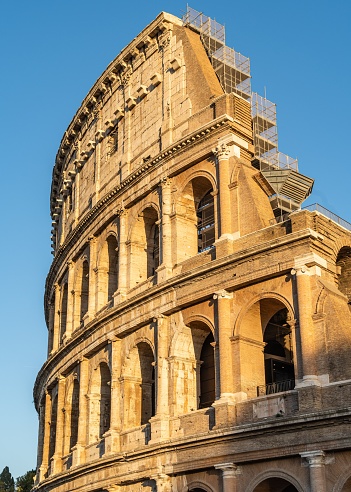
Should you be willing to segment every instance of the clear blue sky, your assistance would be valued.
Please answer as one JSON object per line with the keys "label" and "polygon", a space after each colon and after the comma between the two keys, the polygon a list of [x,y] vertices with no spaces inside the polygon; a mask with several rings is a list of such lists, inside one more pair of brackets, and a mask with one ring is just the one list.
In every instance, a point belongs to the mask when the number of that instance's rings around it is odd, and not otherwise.
{"label": "clear blue sky", "polygon": [[[100,3],[89,0],[19,0],[15,2],[2,2],[0,25],[1,72],[0,84],[1,226],[0,257],[2,262],[0,289],[1,316],[0,387],[0,471],[7,464],[15,477],[36,466],[37,418],[32,402],[32,388],[37,373],[45,359],[47,334],[43,313],[43,295],[45,278],[51,262],[49,200],[52,167],[62,135],[87,92],[111,60],[162,10],[179,16],[186,10],[186,3],[178,0],[130,0],[126,2],[106,0]],[[350,222],[350,133],[351,97],[350,92],[351,66],[350,62],[351,40],[350,28],[351,4],[350,0],[297,0],[203,1],[195,0],[189,5],[226,25],[226,43],[251,59],[252,89],[262,94],[266,86],[267,98],[277,103],[280,151],[299,159],[300,172],[316,179],[314,191],[308,203],[318,202]]]}

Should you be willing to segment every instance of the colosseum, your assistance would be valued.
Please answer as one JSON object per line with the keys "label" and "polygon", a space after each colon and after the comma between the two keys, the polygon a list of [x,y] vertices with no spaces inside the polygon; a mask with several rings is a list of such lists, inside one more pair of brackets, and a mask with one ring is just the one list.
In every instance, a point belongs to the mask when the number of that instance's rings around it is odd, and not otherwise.
{"label": "colosseum", "polygon": [[276,104],[251,91],[249,59],[225,45],[224,26],[188,7],[183,19],[162,12],[114,59],[90,90],[64,134],[54,164],[51,193],[53,262],[46,281],[45,310],[48,333],[48,357],[39,373],[33,391],[39,418],[38,460],[35,492],[269,492],[351,492],[351,225],[320,206],[300,207],[312,190],[313,180],[298,171],[298,162],[278,150]]}

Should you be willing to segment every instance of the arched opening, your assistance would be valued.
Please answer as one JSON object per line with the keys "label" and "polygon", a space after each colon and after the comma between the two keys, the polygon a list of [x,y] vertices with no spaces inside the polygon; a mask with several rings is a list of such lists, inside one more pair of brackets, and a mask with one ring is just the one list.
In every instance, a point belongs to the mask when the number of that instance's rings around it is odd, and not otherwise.
{"label": "arched opening", "polygon": [[198,253],[207,250],[214,244],[215,238],[215,210],[213,194],[213,188],[211,183],[205,176],[199,176],[190,181],[185,187],[181,195],[177,200],[176,227],[176,231],[175,238],[176,244],[177,264],[196,255]]}
{"label": "arched opening", "polygon": [[288,312],[285,307],[274,314],[270,319],[265,329],[263,342],[266,344],[264,349],[265,369],[265,382],[266,384],[265,393],[268,394],[291,390],[295,385],[292,344],[292,336],[291,329],[287,322],[287,316]]}
{"label": "arched opening", "polygon": [[108,270],[107,274],[108,278],[107,301],[111,300],[118,287],[118,246],[116,238],[111,235],[107,238],[108,260]]}
{"label": "arched opening", "polygon": [[205,322],[198,320],[188,323],[191,331],[192,343],[189,355],[192,353],[196,361],[196,396],[197,408],[206,408],[212,405],[215,400],[215,368],[214,345],[214,338],[212,332],[209,327]]}
{"label": "arched opening", "polygon": [[57,393],[52,399],[51,415],[50,422],[50,427],[49,448],[49,461],[53,456],[55,452],[56,437],[57,419],[58,402],[58,398]]}
{"label": "arched opening", "polygon": [[288,322],[288,310],[282,301],[277,298],[267,297],[252,304],[242,317],[236,330],[237,336],[234,341],[234,349],[238,356],[234,358],[234,372],[237,376],[235,384],[237,391],[245,392],[249,398],[290,390],[294,388],[293,343],[293,335]]}
{"label": "arched opening", "polygon": [[343,247],[339,252],[336,262],[339,272],[338,287],[341,292],[347,296],[349,304],[351,303],[351,247]]}
{"label": "arched opening", "polygon": [[140,422],[141,425],[148,423],[151,417],[155,416],[155,382],[154,359],[153,351],[149,345],[145,342],[140,342],[137,346],[139,357],[141,382],[140,383],[141,394]]}
{"label": "arched opening", "polygon": [[68,296],[68,285],[69,284],[65,283],[64,284],[61,288],[61,296],[60,317],[60,343],[62,343],[66,332],[67,322],[67,318]]}
{"label": "arched opening", "polygon": [[286,480],[282,478],[271,477],[273,478],[266,479],[257,486],[255,488],[253,492],[298,492],[295,486]]}
{"label": "arched opening", "polygon": [[99,439],[108,431],[110,427],[111,405],[111,376],[109,368],[106,363],[101,363],[99,367],[100,375],[100,398],[99,421]]}
{"label": "arched opening", "polygon": [[200,370],[200,387],[199,404],[199,408],[206,408],[212,405],[215,400],[215,371],[214,350],[213,346],[214,340],[212,332],[209,333],[203,344],[201,351],[200,359],[201,363]]}
{"label": "arched opening", "polygon": [[147,280],[147,279],[155,276],[156,270],[159,265],[160,261],[159,253],[160,249],[160,239],[158,217],[157,211],[152,207],[146,207],[140,214],[136,220],[131,235],[129,260],[130,258],[130,285],[131,287]]}
{"label": "arched opening", "polygon": [[71,400],[71,404],[70,427],[70,439],[69,446],[70,450],[76,445],[78,437],[78,433],[79,411],[79,384],[77,379],[75,378],[73,382],[73,388]]}
{"label": "arched opening", "polygon": [[214,202],[212,188],[203,196],[198,205],[197,212],[197,224],[198,246],[198,253],[206,250],[213,246],[215,239],[215,229],[214,206]]}
{"label": "arched opening", "polygon": [[82,320],[85,315],[88,311],[89,295],[89,264],[87,260],[84,260],[82,266],[81,289],[80,296],[81,300],[80,307],[80,319]]}
{"label": "arched opening", "polygon": [[341,490],[341,492],[351,492],[351,478],[350,476],[344,484]]}

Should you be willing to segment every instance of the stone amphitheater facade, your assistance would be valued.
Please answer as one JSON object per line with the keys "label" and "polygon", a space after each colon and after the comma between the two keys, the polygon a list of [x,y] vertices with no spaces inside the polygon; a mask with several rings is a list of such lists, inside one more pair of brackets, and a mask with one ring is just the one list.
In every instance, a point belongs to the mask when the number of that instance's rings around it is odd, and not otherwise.
{"label": "stone amphitheater facade", "polygon": [[[48,357],[37,378],[33,394],[39,417],[38,467],[34,491],[76,492],[201,491],[247,492],[284,491],[344,492],[351,490],[351,312],[351,232],[324,213],[299,209],[301,203],[311,190],[312,180],[294,170],[267,163],[256,151],[252,95],[242,92],[240,76],[229,93],[223,78],[226,68],[233,77],[234,66],[217,64],[208,53],[212,38],[205,29],[207,20],[186,22],[163,12],[118,55],[94,85],[71,122],[61,142],[54,166],[51,194],[54,259],[46,282],[45,309],[49,335]],[[299,197],[289,209],[288,203],[294,193]],[[287,191],[280,194],[282,182]]]}

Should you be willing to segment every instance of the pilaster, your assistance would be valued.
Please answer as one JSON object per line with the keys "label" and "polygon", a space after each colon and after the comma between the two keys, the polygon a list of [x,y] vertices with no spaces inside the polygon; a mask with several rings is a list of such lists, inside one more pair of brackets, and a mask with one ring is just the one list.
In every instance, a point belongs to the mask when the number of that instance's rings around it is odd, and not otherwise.
{"label": "pilaster", "polygon": [[164,178],[160,181],[161,193],[161,232],[160,236],[161,264],[157,270],[157,278],[158,282],[162,282],[171,276],[172,272],[172,245],[171,222],[170,216],[171,214],[171,180]]}
{"label": "pilaster", "polygon": [[118,230],[119,242],[119,251],[118,260],[119,264],[118,269],[118,289],[114,296],[114,306],[118,305],[121,302],[126,299],[127,285],[128,266],[127,241],[127,226],[128,214],[126,210],[122,209],[117,212],[119,217],[119,226]]}
{"label": "pilaster", "polygon": [[110,426],[109,431],[105,433],[105,454],[113,454],[120,451],[120,435],[122,422],[121,421],[121,409],[119,404],[121,397],[120,383],[121,365],[121,339],[115,338],[110,341],[111,377],[111,403]]}

